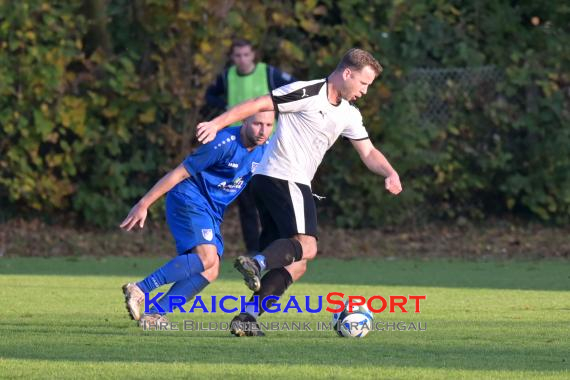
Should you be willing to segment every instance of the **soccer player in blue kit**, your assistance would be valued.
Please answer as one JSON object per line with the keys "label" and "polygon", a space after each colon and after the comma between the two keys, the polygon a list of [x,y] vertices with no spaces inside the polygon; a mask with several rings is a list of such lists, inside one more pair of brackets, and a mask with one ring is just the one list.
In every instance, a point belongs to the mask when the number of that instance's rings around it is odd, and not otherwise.
{"label": "soccer player in blue kit", "polygon": [[166,193],[166,219],[176,244],[177,256],[139,282],[124,284],[123,289],[126,306],[131,318],[139,322],[139,325],[154,326],[168,321],[163,314],[151,308],[148,313],[141,315],[141,308],[146,294],[163,285],[173,283],[170,289],[158,302],[161,308],[168,311],[169,307],[169,296],[183,296],[188,301],[218,277],[219,259],[223,253],[223,244],[220,227],[225,209],[240,193],[246,186],[266,150],[266,143],[271,133],[275,117],[274,111],[265,111],[256,113],[244,120],[243,126],[228,128],[217,135],[215,139],[199,148],[196,152],[190,155],[177,167],[166,175],[153,186],[130,211],[120,227],[128,231],[136,227],[143,228],[148,209],[156,200]]}

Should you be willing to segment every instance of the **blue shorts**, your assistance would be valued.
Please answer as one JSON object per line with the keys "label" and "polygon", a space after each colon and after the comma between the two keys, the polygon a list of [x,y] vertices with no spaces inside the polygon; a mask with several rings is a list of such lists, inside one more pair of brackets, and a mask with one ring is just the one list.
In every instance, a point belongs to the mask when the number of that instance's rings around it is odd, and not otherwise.
{"label": "blue shorts", "polygon": [[207,204],[202,204],[181,193],[170,191],[166,197],[166,217],[169,228],[174,238],[178,255],[194,252],[194,248],[199,245],[206,244],[211,244],[216,246],[218,255],[222,256],[224,247],[219,225],[212,212]]}

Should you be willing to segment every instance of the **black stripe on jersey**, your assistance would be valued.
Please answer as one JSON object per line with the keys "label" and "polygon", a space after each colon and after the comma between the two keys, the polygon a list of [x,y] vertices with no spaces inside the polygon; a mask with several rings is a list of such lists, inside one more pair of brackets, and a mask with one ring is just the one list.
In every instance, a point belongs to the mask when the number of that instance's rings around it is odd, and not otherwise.
{"label": "black stripe on jersey", "polygon": [[356,139],[351,139],[347,137],[343,136],[342,135],[342,139],[349,141],[361,141],[366,140],[371,138],[369,136],[367,137]]}
{"label": "black stripe on jersey", "polygon": [[279,96],[274,96],[272,93],[272,98],[275,105],[300,100],[309,97],[317,95],[322,87],[327,81],[322,81],[299,89],[287,94]]}
{"label": "black stripe on jersey", "polygon": [[273,95],[271,90],[269,93],[273,104],[274,110],[276,114],[275,117],[278,118],[278,115],[277,115],[279,111],[278,105],[275,100],[274,96]]}
{"label": "black stripe on jersey", "polygon": [[370,139],[370,137],[363,137],[365,138],[354,139],[350,139],[348,138],[349,140],[356,141],[360,141]]}

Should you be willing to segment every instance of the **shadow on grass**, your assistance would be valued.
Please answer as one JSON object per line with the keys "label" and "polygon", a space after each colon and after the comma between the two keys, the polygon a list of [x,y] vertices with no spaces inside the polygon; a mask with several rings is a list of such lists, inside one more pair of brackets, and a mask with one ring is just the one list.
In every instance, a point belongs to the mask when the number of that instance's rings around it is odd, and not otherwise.
{"label": "shadow on grass", "polygon": [[[155,332],[143,332],[133,328],[120,332],[103,334],[99,331],[89,334],[79,329],[62,331],[38,325],[12,330],[0,343],[0,357],[7,358],[58,361],[133,362],[166,363],[177,362],[218,364],[222,363],[270,365],[275,364],[309,364],[354,366],[358,365],[377,367],[387,366],[481,370],[565,371],[568,367],[568,352],[561,344],[548,346],[543,342],[531,341],[523,345],[505,345],[498,341],[490,343],[488,339],[457,340],[435,339],[428,333],[401,333],[363,340],[340,339],[331,332],[310,335],[300,332],[269,336],[265,338],[236,338],[221,332],[181,332],[177,333]],[[533,325],[522,323],[521,329],[532,331]],[[0,329],[10,329],[10,324],[0,324]]]}
{"label": "shadow on grass", "polygon": [[[309,264],[307,272],[301,281],[308,284],[396,285],[401,286],[455,287],[468,288],[514,289],[533,290],[570,290],[570,261],[557,259],[536,261],[468,261],[437,259],[425,261],[419,260],[385,260],[381,259],[343,260],[324,258],[318,258]],[[83,257],[79,258],[0,258],[0,275],[52,275],[91,276],[121,276],[127,279],[142,278],[165,263],[168,259],[130,258],[118,257],[96,258]],[[231,260],[223,260],[220,278],[240,280],[232,266]]]}

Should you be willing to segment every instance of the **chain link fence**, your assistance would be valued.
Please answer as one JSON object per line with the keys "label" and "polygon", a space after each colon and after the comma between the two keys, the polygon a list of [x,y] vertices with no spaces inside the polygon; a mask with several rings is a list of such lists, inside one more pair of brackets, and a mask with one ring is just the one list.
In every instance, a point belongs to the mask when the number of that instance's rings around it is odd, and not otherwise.
{"label": "chain link fence", "polygon": [[422,125],[430,124],[441,125],[446,123],[450,118],[458,102],[470,99],[478,103],[492,101],[497,95],[496,84],[504,79],[504,71],[494,65],[469,68],[450,68],[440,69],[418,68],[412,70],[408,75],[406,83],[412,87],[409,92],[411,101],[419,115]]}

